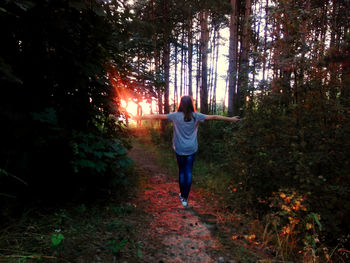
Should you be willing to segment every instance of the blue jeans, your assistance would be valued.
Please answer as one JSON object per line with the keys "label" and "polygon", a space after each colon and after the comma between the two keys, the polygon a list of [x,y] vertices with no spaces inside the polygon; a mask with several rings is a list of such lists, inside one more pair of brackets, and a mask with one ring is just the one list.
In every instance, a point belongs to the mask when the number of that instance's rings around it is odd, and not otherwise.
{"label": "blue jeans", "polygon": [[192,180],[192,171],[193,165],[195,158],[196,152],[195,154],[189,155],[180,155],[176,154],[177,161],[179,170],[179,184],[180,188],[181,196],[186,199],[188,198],[191,186]]}

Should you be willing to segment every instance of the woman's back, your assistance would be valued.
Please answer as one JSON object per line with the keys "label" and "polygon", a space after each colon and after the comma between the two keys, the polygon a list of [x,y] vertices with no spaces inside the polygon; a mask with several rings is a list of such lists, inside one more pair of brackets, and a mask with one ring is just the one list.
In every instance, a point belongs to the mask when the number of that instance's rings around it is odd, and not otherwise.
{"label": "woman's back", "polygon": [[174,126],[173,147],[177,154],[182,155],[190,155],[195,153],[198,149],[197,136],[198,126],[199,122],[203,122],[205,119],[205,115],[200,113],[194,112],[192,113],[192,117],[190,121],[185,121],[185,117],[183,112],[176,112],[167,115],[168,120],[172,121]]}

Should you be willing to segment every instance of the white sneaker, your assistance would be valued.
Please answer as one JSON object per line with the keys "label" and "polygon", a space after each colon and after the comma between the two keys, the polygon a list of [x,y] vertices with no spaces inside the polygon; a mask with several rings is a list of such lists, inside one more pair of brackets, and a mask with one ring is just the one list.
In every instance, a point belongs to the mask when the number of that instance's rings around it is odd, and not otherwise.
{"label": "white sneaker", "polygon": [[183,206],[186,207],[188,206],[188,201],[181,196],[181,192],[179,195],[179,198]]}
{"label": "white sneaker", "polygon": [[179,193],[179,200],[182,202],[184,200],[182,196],[181,197],[181,193]]}

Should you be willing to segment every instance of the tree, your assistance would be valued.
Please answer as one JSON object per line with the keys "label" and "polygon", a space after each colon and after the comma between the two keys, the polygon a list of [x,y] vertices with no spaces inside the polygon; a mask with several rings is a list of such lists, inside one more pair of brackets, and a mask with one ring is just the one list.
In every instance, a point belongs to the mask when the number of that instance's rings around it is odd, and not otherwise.
{"label": "tree", "polygon": [[187,25],[188,23],[188,28],[187,32],[188,40],[187,39],[188,45],[188,86],[188,94],[191,96],[193,96],[192,83],[192,59],[193,47],[192,43],[193,39],[192,28],[192,10],[190,6],[190,8],[189,15]]}
{"label": "tree", "polygon": [[170,66],[170,37],[169,35],[171,30],[171,26],[169,24],[169,5],[167,0],[163,0],[164,9],[163,14],[163,26],[164,24],[163,31],[164,45],[163,50],[164,54],[163,55],[164,79],[164,114],[168,114],[170,110],[169,101],[169,88]]}
{"label": "tree", "polygon": [[237,96],[236,87],[237,76],[238,54],[238,17],[237,4],[236,0],[231,0],[231,6],[232,8],[230,18],[230,25],[229,30],[230,28],[229,49],[229,68],[228,73],[229,77],[228,86],[228,115],[233,117],[234,113],[234,107],[235,97]]}
{"label": "tree", "polygon": [[243,107],[245,102],[245,97],[247,96],[249,77],[249,59],[250,37],[250,30],[251,22],[250,24],[251,4],[251,0],[245,0],[245,10],[242,28],[240,59],[239,68],[238,81],[236,90],[236,94],[234,98],[234,115],[241,115],[242,112],[241,107]]}
{"label": "tree", "polygon": [[201,52],[201,64],[202,66],[201,75],[200,100],[200,109],[201,113],[207,114],[208,112],[208,83],[207,79],[208,69],[208,62],[207,64],[208,56],[208,44],[209,40],[208,19],[208,10],[205,10],[200,12],[200,16],[201,36],[200,40]]}
{"label": "tree", "polygon": [[0,163],[1,174],[5,172],[27,183],[28,187],[22,188],[12,182],[1,187],[0,193],[9,191],[21,201],[36,196],[46,200],[65,197],[60,193],[65,189],[65,196],[69,198],[84,188],[96,186],[105,182],[117,185],[124,179],[125,169],[128,165],[125,148],[127,144],[125,140],[126,134],[122,124],[109,116],[124,117],[119,108],[118,95],[109,77],[111,65],[118,70],[119,79],[127,83],[131,66],[129,58],[131,48],[128,44],[130,36],[126,29],[126,21],[132,18],[128,8],[114,3],[99,3],[92,1],[87,4],[83,1],[57,1],[51,2],[30,0],[22,3],[15,1],[6,1],[0,5],[1,12],[0,17],[2,24],[9,25],[3,30],[0,52],[0,70],[3,74],[0,80],[0,84],[3,89],[0,98],[1,122],[6,128],[2,131],[6,134],[1,138]]}

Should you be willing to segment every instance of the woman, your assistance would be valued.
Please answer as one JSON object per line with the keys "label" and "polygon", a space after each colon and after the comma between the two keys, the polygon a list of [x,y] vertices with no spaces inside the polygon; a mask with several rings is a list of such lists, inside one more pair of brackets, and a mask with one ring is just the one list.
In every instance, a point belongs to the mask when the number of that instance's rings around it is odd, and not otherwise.
{"label": "woman", "polygon": [[196,112],[192,97],[188,96],[182,96],[177,112],[166,114],[145,115],[141,117],[142,120],[149,119],[155,119],[168,120],[173,122],[173,147],[176,153],[176,156],[179,169],[179,180],[180,192],[179,197],[181,202],[184,207],[187,207],[188,203],[188,198],[192,181],[192,169],[196,153],[198,149],[197,136],[197,129],[200,122],[204,122],[206,120],[221,120],[233,122],[236,122],[240,120],[238,116],[232,117],[228,117],[217,115],[207,115]]}

